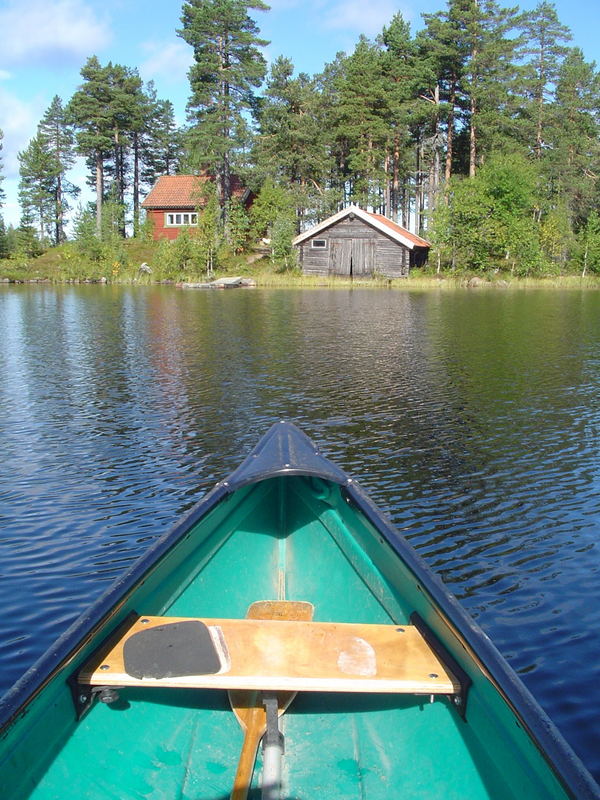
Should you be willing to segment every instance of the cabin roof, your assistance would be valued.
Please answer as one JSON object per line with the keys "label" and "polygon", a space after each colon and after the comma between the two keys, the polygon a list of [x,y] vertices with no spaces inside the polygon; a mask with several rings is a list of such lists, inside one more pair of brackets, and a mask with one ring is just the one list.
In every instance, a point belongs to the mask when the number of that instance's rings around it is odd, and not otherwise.
{"label": "cabin roof", "polygon": [[[142,203],[142,208],[151,209],[155,208],[164,209],[195,209],[202,201],[202,187],[209,181],[214,181],[214,176],[205,174],[201,175],[164,175],[159,177]],[[232,176],[232,193],[234,197],[244,198],[246,191],[237,176]]]}
{"label": "cabin roof", "polygon": [[385,234],[411,250],[417,247],[432,247],[429,242],[416,235],[389,219],[381,215],[366,211],[355,205],[351,205],[297,236],[294,240],[294,244],[298,245],[322,231],[336,224],[349,215],[353,214],[369,225]]}

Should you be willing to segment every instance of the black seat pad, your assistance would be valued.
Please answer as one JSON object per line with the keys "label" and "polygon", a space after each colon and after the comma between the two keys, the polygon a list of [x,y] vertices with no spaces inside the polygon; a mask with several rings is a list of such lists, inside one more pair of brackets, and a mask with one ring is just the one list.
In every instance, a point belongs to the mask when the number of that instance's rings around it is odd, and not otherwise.
{"label": "black seat pad", "polygon": [[129,638],[125,643],[123,651],[125,671],[131,676],[138,679],[149,678],[158,679],[193,675],[214,674],[220,671],[222,665],[216,648],[207,626],[202,621],[182,621],[158,626],[140,631]]}

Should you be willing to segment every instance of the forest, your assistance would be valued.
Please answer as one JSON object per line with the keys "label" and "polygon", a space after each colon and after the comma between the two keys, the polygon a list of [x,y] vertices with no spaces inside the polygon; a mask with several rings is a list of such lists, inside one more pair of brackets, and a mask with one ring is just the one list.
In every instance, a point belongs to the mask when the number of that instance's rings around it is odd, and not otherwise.
{"label": "forest", "polygon": [[[316,75],[297,73],[291,60],[282,56],[267,66],[258,20],[269,8],[260,0],[191,0],[182,4],[180,28],[176,32],[193,50],[186,124],[178,127],[171,101],[159,98],[153,83],[144,84],[136,68],[89,57],[81,70],[81,83],[71,98],[55,97],[39,123],[36,134],[19,154],[21,220],[18,227],[6,227],[0,215],[0,258],[22,263],[54,247],[78,247],[81,257],[118,264],[127,258],[123,242],[150,238],[140,203],[159,174],[213,174],[215,195],[199,201],[199,230],[178,244],[161,243],[157,257],[170,262],[175,273],[195,259],[197,268],[215,264],[224,249],[240,254],[263,235],[271,238],[273,257],[293,266],[292,236],[352,202],[391,218],[432,242],[429,272],[468,271],[528,276],[600,273],[600,77],[595,63],[587,61],[560,20],[553,4],[544,0],[532,11],[503,7],[495,0],[448,0],[444,9],[424,16],[417,32],[397,13],[373,40],[361,35],[352,52],[339,54]],[[80,188],[67,179],[76,158],[85,158],[95,201],[85,206],[78,202]],[[257,197],[248,215],[232,198],[232,175],[239,176]],[[3,199],[0,162],[0,212]]]}

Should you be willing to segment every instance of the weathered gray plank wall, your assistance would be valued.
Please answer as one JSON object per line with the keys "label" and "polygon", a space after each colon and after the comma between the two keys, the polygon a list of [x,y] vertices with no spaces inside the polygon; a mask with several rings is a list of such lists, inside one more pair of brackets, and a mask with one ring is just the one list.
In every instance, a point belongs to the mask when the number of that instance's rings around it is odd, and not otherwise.
{"label": "weathered gray plank wall", "polygon": [[[410,250],[356,217],[352,219],[346,217],[337,223],[307,239],[300,244],[300,261],[302,269],[306,274],[319,275],[339,274],[367,275],[378,274],[388,277],[403,277],[408,275],[410,262]],[[325,240],[326,247],[313,247],[313,240]],[[349,257],[352,257],[352,273],[350,273]],[[344,240],[353,242],[345,245]]]}

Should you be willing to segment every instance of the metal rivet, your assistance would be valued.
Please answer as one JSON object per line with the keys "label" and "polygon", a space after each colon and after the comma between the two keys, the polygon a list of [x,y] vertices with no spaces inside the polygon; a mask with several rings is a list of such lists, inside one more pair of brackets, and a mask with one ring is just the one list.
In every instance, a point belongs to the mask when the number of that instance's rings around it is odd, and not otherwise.
{"label": "metal rivet", "polygon": [[405,629],[401,627],[399,627],[395,629],[397,630],[395,631],[400,632],[405,632]]}
{"label": "metal rivet", "polygon": [[438,674],[434,673],[430,673],[428,677],[434,679],[439,677]]}
{"label": "metal rivet", "polygon": [[139,621],[143,624],[147,624],[149,623],[149,619],[145,618],[144,618]]}
{"label": "metal rivet", "polygon": [[110,669],[110,667],[108,664],[104,664],[100,666],[100,670],[105,671]]}

